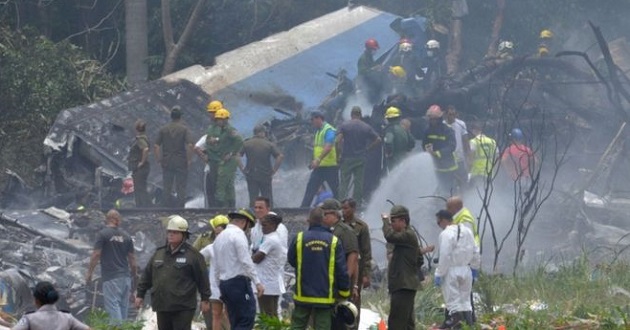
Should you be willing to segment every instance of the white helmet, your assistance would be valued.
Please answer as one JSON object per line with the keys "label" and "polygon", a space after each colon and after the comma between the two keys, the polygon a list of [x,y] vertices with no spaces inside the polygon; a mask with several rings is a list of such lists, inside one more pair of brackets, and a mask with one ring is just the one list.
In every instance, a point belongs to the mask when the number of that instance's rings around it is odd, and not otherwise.
{"label": "white helmet", "polygon": [[358,316],[358,310],[356,306],[350,301],[345,300],[338,303],[334,306],[334,317],[339,320],[343,321],[343,323],[349,327],[353,327],[356,323]]}
{"label": "white helmet", "polygon": [[169,216],[169,222],[168,220],[167,230],[172,231],[174,231],[187,232],[189,227],[188,224],[187,220],[186,220],[182,217],[178,215],[173,215]]}
{"label": "white helmet", "polygon": [[436,40],[432,39],[432,40],[427,41],[426,46],[425,44],[426,49],[439,49],[440,47],[440,43]]}
{"label": "white helmet", "polygon": [[513,50],[513,43],[510,41],[503,41],[499,44],[498,49],[498,51],[501,52],[505,52]]}

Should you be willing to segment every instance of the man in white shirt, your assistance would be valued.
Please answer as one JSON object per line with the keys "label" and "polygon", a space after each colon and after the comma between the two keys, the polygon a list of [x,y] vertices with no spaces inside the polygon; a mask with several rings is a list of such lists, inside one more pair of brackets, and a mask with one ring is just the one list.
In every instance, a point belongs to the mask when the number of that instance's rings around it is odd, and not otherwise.
{"label": "man in white shirt", "polygon": [[215,278],[219,283],[221,298],[226,306],[231,329],[253,329],[256,313],[256,304],[251,285],[252,280],[256,286],[257,296],[262,296],[264,288],[258,276],[251,256],[245,231],[254,225],[254,215],[248,210],[242,209],[237,212],[229,213],[230,222],[222,233],[217,238],[213,244],[214,257],[211,261],[211,267],[215,269]]}
{"label": "man in white shirt", "polygon": [[286,292],[285,290],[283,278],[284,267],[287,260],[287,248],[286,241],[283,241],[277,230],[283,219],[274,213],[270,213],[258,221],[264,234],[262,242],[257,250],[252,257],[253,262],[255,263],[257,272],[265,289],[264,295],[258,298],[258,302],[261,313],[274,317],[278,317],[278,305],[279,297]]}
{"label": "man in white shirt", "polygon": [[456,142],[455,157],[458,167],[456,177],[457,183],[460,188],[467,183],[468,167],[466,155],[469,153],[470,149],[468,132],[467,127],[465,122],[458,118],[458,113],[453,105],[448,105],[446,113],[445,122],[454,132]]}
{"label": "man in white shirt", "polygon": [[[270,211],[270,200],[265,197],[260,196],[255,199],[254,206],[254,214],[257,220],[250,233],[251,243],[251,248],[253,253],[256,253],[263,239],[263,235],[262,228],[260,224],[260,220],[270,213],[277,215],[276,213]],[[288,246],[288,231],[285,225],[281,223],[278,226],[277,231],[285,247]]]}
{"label": "man in white shirt", "polygon": [[213,196],[214,192],[216,189],[215,178],[214,180],[209,176],[210,172],[210,169],[205,152],[207,134],[205,134],[194,144],[194,150],[200,159],[205,163],[204,170],[204,191],[205,195],[204,197],[205,207],[209,207],[211,201],[208,200],[209,196]]}

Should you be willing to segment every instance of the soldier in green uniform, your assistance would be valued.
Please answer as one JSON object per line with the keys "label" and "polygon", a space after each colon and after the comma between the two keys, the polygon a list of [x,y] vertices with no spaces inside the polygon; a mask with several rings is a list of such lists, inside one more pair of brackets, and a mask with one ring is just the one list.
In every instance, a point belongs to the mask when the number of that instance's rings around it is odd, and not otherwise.
{"label": "soldier in green uniform", "polygon": [[410,149],[413,144],[409,140],[411,135],[400,125],[401,113],[399,109],[395,107],[390,107],[386,110],[385,117],[387,119],[388,123],[384,131],[384,143],[386,162],[388,170],[391,171],[395,166],[399,164]]}
{"label": "soldier in green uniform", "polygon": [[349,198],[342,201],[342,211],[344,223],[351,227],[354,231],[358,241],[360,257],[359,262],[359,275],[357,283],[358,287],[358,294],[353,301],[359,312],[357,319],[357,325],[360,319],[361,297],[361,289],[371,286],[371,272],[372,258],[370,233],[368,224],[355,216],[357,204],[355,200],[351,198]]}
{"label": "soldier in green uniform", "polygon": [[[246,178],[248,189],[250,203],[250,207],[254,207],[256,198],[260,196],[268,198],[272,206],[273,204],[272,181],[273,176],[278,170],[283,160],[284,156],[277,146],[266,137],[266,128],[262,125],[257,125],[253,130],[254,136],[244,141],[243,148],[240,152],[240,156],[244,156],[248,159],[244,167],[239,156],[238,166]],[[272,167],[271,160],[272,156],[274,159],[274,163]]]}
{"label": "soldier in green uniform", "polygon": [[[158,136],[154,144],[154,148],[155,158],[162,167],[164,192],[164,204],[168,207],[178,207],[182,208],[185,206],[187,181],[188,175],[188,166],[190,163],[193,151],[193,142],[190,131],[181,121],[182,112],[179,106],[174,106],[171,111],[171,122],[160,129]],[[175,184],[177,198],[174,202],[172,194],[173,184]]]}
{"label": "soldier in green uniform", "polygon": [[217,172],[216,190],[213,197],[217,204],[210,206],[229,207],[235,207],[235,195],[234,184],[236,171],[238,164],[239,151],[243,148],[243,140],[236,130],[227,122],[231,115],[227,109],[220,109],[215,112],[215,124],[210,126],[208,129],[206,141],[206,154],[208,158],[208,163],[211,169],[216,168]]}
{"label": "soldier in green uniform", "polygon": [[[351,298],[353,301],[357,299],[359,292],[359,287],[358,283],[359,275],[359,246],[357,236],[352,228],[341,220],[341,203],[335,199],[330,198],[325,200],[320,208],[323,210],[324,216],[323,223],[325,227],[331,228],[333,235],[337,237],[341,242],[344,251],[346,255],[346,264],[352,287],[351,294]],[[343,322],[335,322],[340,320],[333,320],[333,325],[331,329],[345,329],[347,328]]]}
{"label": "soldier in green uniform", "polygon": [[146,123],[142,120],[137,120],[135,124],[136,136],[131,145],[128,156],[128,168],[132,173],[135,201],[136,207],[149,207],[151,203],[147,190],[147,184],[150,168],[148,160],[149,148],[149,141],[146,135]]}
{"label": "soldier in green uniform", "polygon": [[189,235],[187,220],[177,215],[172,215],[169,220],[167,227],[167,244],[159,248],[148,262],[137,288],[135,304],[137,308],[142,307],[145,294],[150,290],[152,308],[157,314],[158,330],[169,330],[190,329],[197,305],[197,290],[201,297],[201,312],[210,313],[210,303],[209,299],[211,295],[208,272],[204,258],[199,252],[186,242]]}
{"label": "soldier in green uniform", "polygon": [[420,250],[416,235],[410,227],[410,221],[409,210],[405,207],[401,205],[396,205],[391,208],[389,215],[381,214],[383,224],[382,229],[386,241],[394,246],[393,253],[388,268],[388,288],[390,295],[390,312],[388,320],[388,329],[413,330],[415,326],[414,306],[415,296],[420,284],[417,274],[418,266],[418,254]]}

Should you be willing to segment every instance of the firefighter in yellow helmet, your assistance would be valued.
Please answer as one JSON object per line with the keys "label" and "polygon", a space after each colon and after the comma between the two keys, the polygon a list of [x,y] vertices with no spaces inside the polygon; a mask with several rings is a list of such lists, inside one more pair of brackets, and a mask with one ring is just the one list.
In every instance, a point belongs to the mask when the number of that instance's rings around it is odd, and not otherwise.
{"label": "firefighter in yellow helmet", "polygon": [[[206,152],[206,143],[207,135],[203,135],[195,145],[194,151],[206,165],[204,169],[204,178],[203,185],[205,196],[206,207],[210,207],[215,205],[214,198],[214,193],[216,189],[216,181],[217,177],[216,172],[216,168],[211,171],[211,169],[208,163],[208,158]],[[215,124],[215,113],[219,110],[225,108],[222,102],[218,100],[212,100],[207,105],[206,109],[210,119],[209,131]]]}
{"label": "firefighter in yellow helmet", "polygon": [[545,57],[550,55],[553,41],[553,37],[554,35],[552,31],[548,29],[544,29],[539,33],[539,38],[540,42],[539,43],[537,52],[539,57]]}
{"label": "firefighter in yellow helmet", "polygon": [[208,175],[210,181],[215,183],[215,188],[208,192],[208,204],[212,207],[235,207],[235,196],[234,183],[238,161],[239,153],[243,145],[243,139],[238,133],[236,129],[229,124],[230,113],[227,109],[223,108],[217,110],[214,114],[214,124],[208,128],[206,139],[206,154],[210,171]]}
{"label": "firefighter in yellow helmet", "polygon": [[388,123],[384,130],[384,150],[387,169],[390,171],[401,162],[404,157],[410,150],[410,136],[404,128],[400,125],[401,117],[401,111],[396,107],[391,106],[386,110],[385,117]]}
{"label": "firefighter in yellow helmet", "polygon": [[216,236],[215,232],[215,228],[221,225],[227,224],[230,220],[224,215],[216,215],[215,217],[211,218],[208,222],[211,228],[206,232],[202,234],[196,239],[192,245],[195,248],[200,251],[205,247],[213,242]]}

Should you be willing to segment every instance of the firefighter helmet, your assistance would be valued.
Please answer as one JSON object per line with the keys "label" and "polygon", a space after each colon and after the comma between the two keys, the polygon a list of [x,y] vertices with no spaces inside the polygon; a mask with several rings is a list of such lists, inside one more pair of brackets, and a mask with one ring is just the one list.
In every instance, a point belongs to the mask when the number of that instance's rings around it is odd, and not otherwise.
{"label": "firefighter helmet", "polygon": [[373,50],[377,50],[380,48],[378,43],[376,39],[372,38],[369,38],[365,43],[365,48],[368,49]]}
{"label": "firefighter helmet", "polygon": [[434,39],[427,41],[426,46],[427,49],[439,49],[440,47],[440,43],[436,40],[432,40]]}
{"label": "firefighter helmet", "polygon": [[392,66],[394,67],[390,67],[389,72],[393,75],[399,78],[405,78],[406,76],[406,72],[402,66]]}
{"label": "firefighter helmet", "polygon": [[226,109],[222,108],[222,109],[217,110],[214,115],[214,118],[217,119],[229,119],[230,117],[230,112]]}
{"label": "firefighter helmet", "polygon": [[439,105],[434,105],[431,105],[427,111],[426,116],[430,119],[436,119],[442,117],[443,113]]}
{"label": "firefighter helmet", "polygon": [[171,215],[168,222],[167,229],[169,231],[174,231],[187,232],[189,227],[188,224],[187,220],[182,217],[178,215]]}
{"label": "firefighter helmet", "polygon": [[134,192],[134,183],[132,178],[125,178],[122,183],[122,185],[121,192],[125,195],[127,195]]}
{"label": "firefighter helmet", "polygon": [[511,138],[518,141],[523,140],[524,136],[522,130],[519,128],[516,128],[512,129],[510,134],[509,135]]}
{"label": "firefighter helmet", "polygon": [[413,45],[411,41],[408,39],[404,38],[400,40],[399,45],[399,51],[404,52],[409,52],[413,49]]}
{"label": "firefighter helmet", "polygon": [[224,108],[222,102],[217,100],[212,100],[214,101],[209,102],[207,106],[207,111],[211,113],[214,113],[220,109]]}
{"label": "firefighter helmet", "polygon": [[336,304],[334,308],[334,315],[335,319],[342,321],[345,325],[349,327],[353,327],[357,321],[358,315],[358,310],[356,306],[350,301],[345,300]]}
{"label": "firefighter helmet", "polygon": [[238,210],[233,212],[228,213],[228,218],[230,219],[234,219],[236,218],[248,220],[251,224],[252,226],[255,225],[255,218],[253,212],[248,209],[242,208]]}
{"label": "firefighter helmet", "polygon": [[390,107],[386,110],[385,117],[387,119],[388,119],[400,117],[401,113],[401,112],[398,108],[394,107]]}
{"label": "firefighter helmet", "polygon": [[543,29],[540,33],[539,38],[544,39],[548,39],[553,38],[553,32],[551,30],[547,29]]}
{"label": "firefighter helmet", "polygon": [[227,225],[229,222],[229,218],[224,215],[218,215],[214,217],[209,221],[209,222],[213,229],[218,228],[216,227],[223,225]]}
{"label": "firefighter helmet", "polygon": [[503,41],[499,44],[498,49],[498,51],[501,52],[507,52],[512,51],[514,46],[512,42],[510,41]]}

